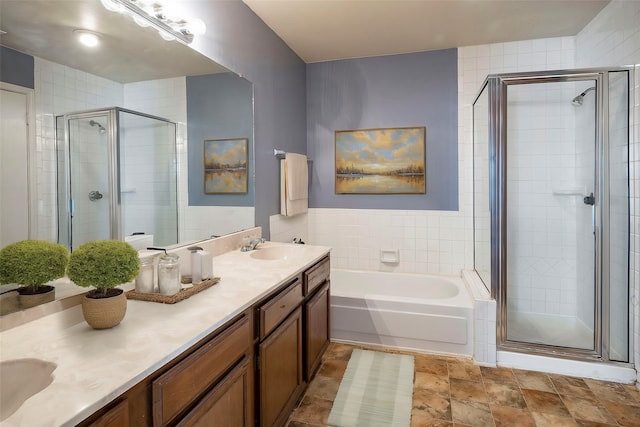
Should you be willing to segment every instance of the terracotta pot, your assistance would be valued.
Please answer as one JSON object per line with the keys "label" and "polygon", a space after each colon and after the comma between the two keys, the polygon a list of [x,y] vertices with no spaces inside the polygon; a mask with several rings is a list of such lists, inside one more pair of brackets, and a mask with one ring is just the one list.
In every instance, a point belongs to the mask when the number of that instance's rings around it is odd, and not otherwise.
{"label": "terracotta pot", "polygon": [[55,299],[55,290],[54,286],[44,285],[39,287],[40,292],[36,293],[25,293],[29,291],[26,286],[18,289],[18,298],[19,304],[21,309],[25,309],[37,306],[38,305],[54,301]]}
{"label": "terracotta pot", "polygon": [[119,324],[123,319],[126,313],[127,299],[122,289],[111,289],[116,295],[104,298],[91,298],[86,294],[82,300],[82,311],[86,322],[94,329],[106,329],[111,328]]}

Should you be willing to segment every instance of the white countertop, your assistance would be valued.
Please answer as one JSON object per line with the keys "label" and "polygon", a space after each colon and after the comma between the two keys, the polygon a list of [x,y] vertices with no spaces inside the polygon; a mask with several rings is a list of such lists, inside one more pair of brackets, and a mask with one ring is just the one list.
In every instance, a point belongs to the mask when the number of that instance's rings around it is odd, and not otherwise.
{"label": "white countertop", "polygon": [[[83,319],[80,305],[0,333],[0,360],[35,358],[55,363],[54,380],[47,388],[28,399],[13,415],[2,422],[1,426],[70,426],[78,423],[180,354],[232,318],[327,254],[330,247],[306,245],[292,245],[300,255],[286,261],[257,260],[250,257],[251,252],[232,251],[213,258],[213,274],[221,279],[217,285],[176,304],[170,305],[132,300],[128,300],[126,316],[120,325],[108,330],[93,330]],[[266,242],[257,249],[288,244]]]}

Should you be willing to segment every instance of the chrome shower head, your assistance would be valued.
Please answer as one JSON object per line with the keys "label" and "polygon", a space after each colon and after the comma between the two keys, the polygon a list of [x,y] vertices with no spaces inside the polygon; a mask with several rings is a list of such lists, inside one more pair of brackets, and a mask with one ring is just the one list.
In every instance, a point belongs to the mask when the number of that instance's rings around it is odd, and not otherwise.
{"label": "chrome shower head", "polygon": [[577,96],[571,101],[572,105],[577,107],[582,105],[584,101],[584,96],[589,92],[596,89],[596,87],[595,86],[587,89],[583,92]]}
{"label": "chrome shower head", "polygon": [[99,132],[103,134],[104,133],[106,133],[106,129],[103,126],[103,125],[98,122],[94,120],[92,120],[88,123],[92,126],[96,126],[99,128]]}

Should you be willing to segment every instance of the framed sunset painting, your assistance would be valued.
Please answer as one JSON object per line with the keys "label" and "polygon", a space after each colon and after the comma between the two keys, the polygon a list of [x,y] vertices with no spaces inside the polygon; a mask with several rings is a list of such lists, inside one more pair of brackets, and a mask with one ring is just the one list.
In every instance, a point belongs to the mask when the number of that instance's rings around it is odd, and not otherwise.
{"label": "framed sunset painting", "polygon": [[424,194],[426,190],[426,127],[408,127],[406,128],[388,128],[335,131],[335,194]]}
{"label": "framed sunset painting", "polygon": [[205,194],[243,194],[248,192],[248,173],[247,169],[248,157],[248,138],[232,139],[204,140],[204,190]]}

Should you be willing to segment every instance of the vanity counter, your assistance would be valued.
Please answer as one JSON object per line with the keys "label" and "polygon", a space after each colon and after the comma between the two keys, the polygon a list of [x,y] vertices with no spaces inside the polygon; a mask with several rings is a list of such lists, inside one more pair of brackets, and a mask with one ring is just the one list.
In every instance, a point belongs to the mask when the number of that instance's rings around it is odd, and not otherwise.
{"label": "vanity counter", "polygon": [[[53,381],[47,388],[28,399],[13,415],[2,422],[1,426],[70,426],[78,423],[181,354],[186,350],[329,253],[329,246],[295,245],[295,256],[277,260],[255,259],[252,252],[231,251],[213,258],[213,274],[222,279],[216,285],[186,300],[170,305],[128,299],[126,316],[120,325],[108,330],[94,330],[83,320],[81,306],[76,306],[0,333],[0,361],[24,358],[36,358],[57,364]],[[258,246],[257,252],[262,248],[292,245],[268,242]]]}

